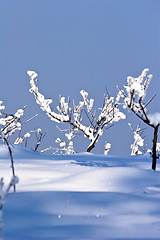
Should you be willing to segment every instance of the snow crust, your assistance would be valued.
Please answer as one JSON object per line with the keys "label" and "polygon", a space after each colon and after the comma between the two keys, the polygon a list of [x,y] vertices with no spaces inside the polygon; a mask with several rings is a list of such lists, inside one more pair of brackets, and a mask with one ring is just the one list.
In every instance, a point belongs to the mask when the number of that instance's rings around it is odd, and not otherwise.
{"label": "snow crust", "polygon": [[[16,146],[13,152],[15,164],[16,174],[20,180],[17,186],[17,194],[10,193],[7,197],[3,211],[3,219],[4,225],[3,229],[4,239],[9,240],[14,239],[18,240],[63,239],[135,239],[158,239],[160,235],[160,186],[159,182],[160,176],[160,162],[157,163],[157,171],[150,170],[151,166],[151,160],[149,156],[145,155],[141,155],[123,158],[101,155],[87,154],[47,156],[29,151],[27,149]],[[5,147],[0,144],[0,177],[4,177],[4,181],[7,185],[11,176],[10,161]]]}

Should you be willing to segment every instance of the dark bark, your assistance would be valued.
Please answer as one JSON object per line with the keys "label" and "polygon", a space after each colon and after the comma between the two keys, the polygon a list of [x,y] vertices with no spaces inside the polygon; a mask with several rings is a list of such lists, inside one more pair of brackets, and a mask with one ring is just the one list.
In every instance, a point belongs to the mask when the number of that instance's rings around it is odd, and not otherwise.
{"label": "dark bark", "polygon": [[91,143],[87,149],[87,152],[89,152],[95,147],[95,143],[99,140],[97,139],[101,136],[98,134],[97,135],[92,143],[92,145]]}
{"label": "dark bark", "polygon": [[95,147],[95,143],[94,143],[87,148],[87,152],[89,152]]}
{"label": "dark bark", "polygon": [[153,141],[152,156],[152,169],[155,170],[156,170],[156,164],[157,160],[158,156],[157,158],[156,148],[157,144],[158,131],[159,125],[157,125],[154,129],[154,136]]}

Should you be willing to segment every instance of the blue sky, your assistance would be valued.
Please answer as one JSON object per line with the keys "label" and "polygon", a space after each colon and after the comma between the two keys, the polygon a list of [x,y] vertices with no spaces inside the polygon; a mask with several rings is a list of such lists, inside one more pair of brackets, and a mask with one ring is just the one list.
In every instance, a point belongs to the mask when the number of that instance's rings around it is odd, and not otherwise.
{"label": "blue sky", "polygon": [[[1,77],[0,100],[3,100],[6,107],[6,112],[15,112],[17,108],[27,105],[26,115],[29,117],[36,113],[40,115],[25,128],[41,127],[44,131],[48,131],[44,145],[55,145],[54,140],[59,134],[55,123],[51,122],[44,113],[40,111],[34,100],[33,96],[29,92],[29,80],[26,74],[27,70],[33,70],[37,72],[39,76],[39,89],[45,96],[54,99],[53,108],[57,107],[59,94],[72,97],[70,99],[80,100],[80,90],[84,89],[89,93],[89,97],[94,98],[96,107],[101,107],[103,103],[103,97],[106,85],[111,95],[115,96],[117,92],[116,85],[123,86],[126,82],[127,75],[135,76],[139,76],[142,70],[147,67],[154,76],[148,90],[148,98],[157,92],[157,97],[150,106],[150,112],[160,112],[159,102],[160,98],[159,90],[160,84],[160,0],[22,0],[16,0],[12,1],[6,0],[0,2],[0,28],[1,32],[0,45],[0,61]],[[109,130],[105,132],[103,136],[99,141],[94,152],[99,153],[103,153],[105,141],[110,141],[112,145],[111,154],[120,155],[127,155],[130,151],[130,145],[133,140],[133,136],[126,122],[130,121],[135,127],[139,122],[131,113],[127,115],[127,120],[119,122]],[[81,138],[81,144],[76,143],[76,151],[85,151],[88,141],[85,139]],[[152,129],[145,132],[145,140],[150,148],[152,139]]]}

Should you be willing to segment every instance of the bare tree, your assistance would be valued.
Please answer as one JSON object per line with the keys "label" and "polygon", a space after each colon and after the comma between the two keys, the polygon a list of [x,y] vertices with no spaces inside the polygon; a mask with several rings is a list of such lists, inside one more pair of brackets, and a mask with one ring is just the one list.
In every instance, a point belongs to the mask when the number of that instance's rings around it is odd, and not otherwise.
{"label": "bare tree", "polygon": [[129,76],[127,79],[128,86],[124,86],[126,90],[126,91],[119,89],[119,95],[123,98],[124,102],[124,108],[128,108],[140,119],[146,124],[154,129],[153,145],[152,150],[152,169],[156,171],[156,163],[158,156],[156,152],[157,142],[158,133],[158,129],[160,125],[160,113],[150,114],[148,112],[147,107],[151,101],[152,101],[155,96],[155,95],[146,103],[144,103],[144,99],[146,95],[147,89],[151,79],[152,79],[152,75],[148,73],[149,69],[144,69],[139,77],[135,78]]}
{"label": "bare tree", "polygon": [[36,143],[34,148],[32,148],[32,150],[37,151],[41,143],[45,136],[46,136],[47,132],[43,133],[41,129],[39,127],[38,129],[32,130],[26,133],[22,136],[21,133],[20,133],[18,138],[15,140],[14,144],[19,145],[23,143],[24,143],[24,146],[27,147],[28,145],[28,140],[31,136],[31,134],[35,134],[36,139]]}
{"label": "bare tree", "polygon": [[2,235],[1,230],[3,225],[2,218],[2,210],[5,199],[12,186],[14,190],[15,193],[16,191],[16,184],[18,183],[18,179],[15,174],[15,169],[14,164],[12,151],[11,146],[8,139],[16,130],[20,130],[21,129],[21,125],[20,120],[23,115],[24,110],[23,109],[19,109],[15,114],[6,114],[1,112],[1,110],[4,110],[5,108],[2,101],[0,101],[0,139],[7,145],[10,157],[11,162],[12,176],[7,188],[4,187],[4,182],[2,177],[0,180],[0,240],[2,239]]}
{"label": "bare tree", "polygon": [[[21,128],[21,117],[22,117],[24,113],[24,109],[18,109],[16,113],[14,114],[10,114],[2,113],[0,112],[0,126],[1,124],[0,131],[0,139],[7,145],[10,157],[11,163],[12,175],[14,179],[15,177],[15,170],[13,156],[12,152],[11,145],[9,142],[8,138],[13,135],[13,134],[16,130],[20,130]],[[4,102],[0,101],[0,111],[4,109],[6,107],[1,104]],[[12,185],[14,189],[14,193],[16,190],[15,184],[12,184]]]}
{"label": "bare tree", "polygon": [[[88,99],[88,93],[83,90],[79,91],[82,96],[83,100],[76,105],[74,101],[72,108],[69,97],[66,102],[65,97],[59,97],[59,106],[57,106],[58,113],[51,110],[50,105],[53,101],[51,99],[47,99],[39,92],[38,87],[35,83],[37,75],[34,71],[27,71],[30,78],[30,86],[31,84],[30,92],[34,94],[37,104],[39,104],[41,109],[46,112],[46,113],[51,119],[53,121],[60,123],[68,123],[70,128],[71,126],[75,130],[81,131],[91,142],[87,148],[87,152],[90,152],[94,147],[99,138],[108,127],[108,125],[121,119],[125,119],[125,114],[119,111],[119,97],[118,95],[115,101],[114,98],[109,95],[105,96],[104,101],[103,107],[98,111],[92,111],[94,100],[92,99]],[[84,122],[84,118],[88,120],[88,124]]]}
{"label": "bare tree", "polygon": [[135,143],[131,144],[131,150],[132,148],[131,155],[135,155],[142,154],[142,151],[139,150],[139,146],[140,147],[142,148],[144,144],[144,140],[141,135],[142,135],[143,132],[142,131],[139,125],[137,127],[135,131],[130,123],[127,124],[130,126],[130,127],[134,135],[134,142]]}

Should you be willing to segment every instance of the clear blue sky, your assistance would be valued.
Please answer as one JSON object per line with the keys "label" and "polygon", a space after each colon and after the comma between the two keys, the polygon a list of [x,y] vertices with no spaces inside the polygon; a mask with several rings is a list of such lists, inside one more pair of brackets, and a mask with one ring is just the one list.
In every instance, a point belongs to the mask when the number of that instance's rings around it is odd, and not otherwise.
{"label": "clear blue sky", "polygon": [[[114,97],[117,91],[116,85],[123,86],[126,82],[126,77],[129,75],[137,77],[146,66],[154,76],[148,90],[149,97],[156,93],[158,95],[150,107],[150,112],[160,111],[160,40],[160,0],[13,0],[0,0],[0,63],[1,77],[0,100],[3,100],[6,107],[6,112],[14,112],[16,109],[27,105],[26,115],[31,116],[35,113],[39,113],[39,117],[33,121],[27,128],[41,127],[44,131],[48,129],[48,134],[44,145],[55,145],[54,140],[59,134],[55,124],[48,119],[44,112],[40,111],[34,100],[33,96],[28,92],[29,88],[29,80],[26,74],[27,70],[35,70],[39,75],[39,89],[45,96],[53,99],[54,110],[58,103],[58,95],[69,96],[73,99],[80,99],[79,90],[84,89],[89,92],[89,97],[94,98],[96,106],[101,107],[103,102],[103,96],[106,86]],[[130,112],[127,121],[119,122],[112,128],[104,133],[103,137],[100,139],[94,152],[103,153],[104,147],[104,142],[107,140],[111,142],[112,146],[111,154],[120,155],[127,155],[130,151],[130,145],[133,140],[132,134],[126,122],[129,121],[135,126],[139,122]],[[82,138],[80,146],[75,147],[79,151],[85,151],[87,140]],[[152,129],[145,133],[147,143],[151,146],[152,136]]]}

